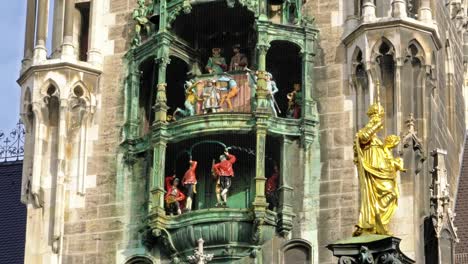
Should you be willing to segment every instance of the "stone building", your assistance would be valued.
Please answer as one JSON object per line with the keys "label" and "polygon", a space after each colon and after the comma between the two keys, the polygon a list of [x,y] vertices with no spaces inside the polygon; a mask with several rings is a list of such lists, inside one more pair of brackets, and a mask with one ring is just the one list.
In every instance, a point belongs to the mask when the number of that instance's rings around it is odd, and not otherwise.
{"label": "stone building", "polygon": [[[431,214],[430,185],[432,164],[428,157],[434,148],[447,149],[446,163],[450,196],[456,194],[462,159],[466,126],[464,90],[466,71],[465,37],[467,2],[463,0],[244,0],[210,1],[198,0],[156,1],[114,0],[28,0],[23,65],[18,82],[21,87],[21,115],[26,127],[26,138],[21,200],[27,207],[25,263],[163,263],[187,261],[201,237],[205,240],[205,252],[215,255],[211,263],[336,263],[325,245],[351,235],[358,216],[358,180],[353,161],[353,134],[367,121],[366,110],[376,96],[379,82],[381,99],[386,112],[385,134],[401,134],[403,143],[399,151],[409,171],[400,175],[400,206],[390,229],[401,239],[402,251],[418,263],[425,262],[424,219]],[[194,197],[192,210],[176,216],[167,213],[165,177],[173,175],[182,180],[190,158],[199,161],[197,192]],[[217,182],[212,177],[211,166],[226,149],[237,157],[226,209],[215,207]],[[248,60],[247,68],[227,69],[236,43]],[[226,63],[213,56],[227,73],[207,73],[212,48],[220,48]],[[208,93],[209,82],[219,89],[218,97],[228,97],[234,86],[238,89],[229,108]],[[279,175],[276,192],[277,202],[265,193],[265,185],[275,173]],[[268,71],[274,78],[278,89],[273,102],[269,93],[274,90]],[[188,100],[190,92],[205,100]],[[301,87],[301,97],[293,92],[293,87]]]}

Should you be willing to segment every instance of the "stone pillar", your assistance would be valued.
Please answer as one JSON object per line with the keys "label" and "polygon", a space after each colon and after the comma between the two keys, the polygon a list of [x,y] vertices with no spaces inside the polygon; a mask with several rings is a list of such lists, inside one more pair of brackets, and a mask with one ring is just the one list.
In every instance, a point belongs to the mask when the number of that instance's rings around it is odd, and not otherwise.
{"label": "stone pillar", "polygon": [[[151,185],[151,208],[152,212],[157,214],[164,215],[165,214],[164,207],[164,198],[165,192],[164,188],[165,168],[165,163],[167,143],[167,139],[159,134],[153,144],[154,147],[152,176]],[[163,126],[159,132],[162,134]]]}
{"label": "stone pillar", "polygon": [[374,4],[373,0],[364,0],[362,7],[362,21],[365,23],[371,22],[375,20],[376,18],[376,7]]}
{"label": "stone pillar", "polygon": [[63,39],[63,33],[64,11],[64,7],[63,2],[65,0],[55,0],[54,5],[53,29],[52,50],[51,58],[59,58],[60,56],[61,46]]}
{"label": "stone pillar", "polygon": [[428,23],[432,22],[432,13],[430,0],[421,0],[421,4],[419,9],[418,12],[418,20]]}
{"label": "stone pillar", "polygon": [[29,66],[30,63],[33,56],[34,44],[35,27],[36,25],[35,21],[36,13],[36,1],[34,0],[28,0],[27,3],[26,27],[25,33],[24,56],[24,64],[26,64],[22,66],[26,67]]}
{"label": "stone pillar", "polygon": [[43,144],[45,132],[45,127],[44,123],[47,114],[46,107],[43,103],[33,102],[34,122],[34,130],[35,134],[33,135],[34,149],[34,156],[32,173],[31,186],[31,194],[33,199],[33,203],[35,207],[42,207],[42,202],[43,204],[41,193],[42,172],[43,154]]}
{"label": "stone pillar", "polygon": [[346,24],[345,22],[346,27],[345,32],[349,33],[350,32],[356,28],[359,22],[358,12],[357,11],[361,8],[360,6],[356,6],[356,4],[355,0],[348,0],[350,1],[345,1],[345,11],[344,11],[346,19]]}
{"label": "stone pillar", "polygon": [[39,62],[47,59],[47,50],[46,46],[47,36],[48,24],[49,4],[49,0],[38,0],[37,24],[36,39],[36,43],[34,51],[34,61]]}
{"label": "stone pillar", "polygon": [[155,61],[157,66],[156,68],[157,80],[158,80],[156,90],[156,99],[154,107],[155,114],[155,118],[154,123],[164,123],[166,122],[168,106],[167,105],[166,89],[167,85],[166,80],[166,72],[167,66],[170,62],[169,55],[170,37],[165,33],[161,33],[158,37],[159,37],[158,50],[158,56]]}
{"label": "stone pillar", "polygon": [[391,13],[393,18],[405,18],[407,17],[406,0],[393,0],[391,5],[392,7],[392,11]]}
{"label": "stone pillar", "polygon": [[73,43],[73,33],[74,13],[75,7],[74,0],[65,0],[65,17],[63,35],[62,54],[62,58],[65,59],[74,59],[75,55]]}
{"label": "stone pillar", "polygon": [[290,159],[293,141],[286,136],[282,139],[281,154],[280,175],[278,192],[279,192],[278,219],[278,230],[281,235],[286,237],[292,229],[293,225],[293,218],[294,216],[292,204],[293,200],[293,189],[290,184],[290,171],[295,169],[291,163]]}
{"label": "stone pillar", "polygon": [[139,102],[140,82],[140,78],[141,74],[138,66],[132,65],[133,69],[130,71],[132,71],[130,79],[130,84],[128,84],[129,88],[130,88],[129,95],[131,99],[129,103],[130,110],[129,111],[129,116],[128,120],[129,129],[128,134],[130,138],[137,138],[139,135],[139,124],[138,120],[139,116]]}
{"label": "stone pillar", "polygon": [[59,130],[57,144],[58,145],[56,169],[56,174],[55,202],[54,204],[55,208],[54,212],[53,231],[52,251],[57,254],[61,253],[63,238],[63,224],[64,220],[65,196],[66,173],[65,171],[66,165],[65,144],[67,137],[66,121],[66,117],[68,106],[67,100],[60,100],[59,117]]}
{"label": "stone pillar", "polygon": [[103,44],[102,36],[103,34],[103,5],[104,1],[97,0],[93,0],[91,4],[90,25],[90,32],[88,62],[94,65],[101,66],[103,58],[102,57],[101,47]]}
{"label": "stone pillar", "polygon": [[[256,127],[256,165],[255,188],[255,199],[253,203],[255,210],[264,211],[267,206],[265,195],[265,184],[266,180],[265,173],[265,157],[266,137],[267,133],[268,121],[264,116],[257,116]],[[268,117],[268,115],[265,116]]]}

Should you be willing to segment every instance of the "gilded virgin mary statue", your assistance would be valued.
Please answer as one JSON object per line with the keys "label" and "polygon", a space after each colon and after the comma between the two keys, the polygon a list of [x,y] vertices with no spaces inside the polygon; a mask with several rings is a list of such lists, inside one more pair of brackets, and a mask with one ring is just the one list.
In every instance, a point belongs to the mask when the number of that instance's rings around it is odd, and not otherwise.
{"label": "gilded virgin mary statue", "polygon": [[378,137],[377,133],[383,129],[384,110],[380,103],[377,84],[377,101],[369,107],[367,114],[369,118],[369,122],[361,129],[357,133],[355,137],[354,148],[354,161],[357,166],[360,186],[360,211],[358,223],[352,236],[358,236],[368,234],[372,234],[391,235],[388,229],[388,225],[397,208],[398,204],[399,193],[397,181],[397,171],[404,171],[402,158],[394,158],[392,151],[400,142],[400,138],[395,135],[388,135],[383,141]]}

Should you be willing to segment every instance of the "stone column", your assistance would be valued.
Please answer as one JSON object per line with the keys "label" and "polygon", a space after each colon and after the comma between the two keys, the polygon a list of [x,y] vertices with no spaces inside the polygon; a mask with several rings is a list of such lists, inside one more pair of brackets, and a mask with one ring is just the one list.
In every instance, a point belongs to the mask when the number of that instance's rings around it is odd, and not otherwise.
{"label": "stone column", "polygon": [[[159,134],[153,144],[154,147],[152,176],[151,185],[151,210],[155,213],[161,215],[165,215],[164,206],[164,198],[165,192],[164,188],[165,168],[165,163],[167,143],[167,139]],[[164,127],[158,132],[162,134]]]}
{"label": "stone column", "polygon": [[362,21],[365,23],[371,22],[375,20],[376,18],[376,7],[373,2],[373,0],[362,0],[364,1],[362,7]]}
{"label": "stone column", "polygon": [[102,60],[103,60],[102,56],[101,47],[103,44],[103,37],[102,39],[103,31],[103,5],[104,1],[100,0],[93,0],[91,4],[90,25],[90,32],[88,62],[92,64],[97,66],[102,65]]}
{"label": "stone column", "polygon": [[[268,122],[267,118],[257,116],[256,127],[256,166],[255,187],[255,198],[253,203],[255,210],[264,211],[267,206],[265,195],[265,184],[266,180],[265,173],[265,156],[266,138],[267,132]],[[268,115],[265,116],[268,117]]]}
{"label": "stone column", "polygon": [[158,56],[155,61],[157,65],[156,69],[157,79],[158,80],[156,90],[156,99],[154,107],[155,113],[155,118],[154,123],[164,123],[166,122],[168,106],[167,105],[166,89],[167,85],[166,80],[166,72],[167,66],[170,62],[169,55],[170,37],[165,33],[161,33],[158,37],[160,38],[158,45]]}
{"label": "stone column", "polygon": [[53,31],[52,50],[51,58],[59,58],[60,56],[61,45],[63,40],[63,33],[64,11],[64,7],[63,2],[65,0],[55,0],[54,5]]}
{"label": "stone column", "polygon": [[132,74],[130,78],[130,82],[129,86],[130,88],[129,95],[131,99],[129,103],[130,110],[129,111],[129,116],[128,121],[129,129],[128,133],[131,138],[137,138],[139,135],[139,124],[138,120],[139,116],[139,103],[140,81],[140,77],[141,73],[137,65],[132,65],[134,68],[131,70]]}
{"label": "stone column", "polygon": [[75,7],[74,0],[65,0],[65,17],[63,34],[62,55],[62,59],[73,59],[75,56],[74,48],[73,43],[73,33],[74,13]]}
{"label": "stone column", "polygon": [[430,0],[421,0],[421,4],[419,9],[418,12],[418,20],[428,23],[432,22],[432,13]]}
{"label": "stone column", "polygon": [[43,124],[47,115],[47,106],[42,103],[35,102],[33,103],[34,121],[34,130],[35,134],[33,135],[34,149],[34,156],[31,181],[31,194],[33,197],[33,203],[36,208],[42,207],[42,203],[43,203],[41,195],[42,170],[43,156],[43,146],[45,131],[45,124]]}
{"label": "stone column", "polygon": [[343,11],[346,18],[345,23],[346,27],[344,31],[348,33],[354,30],[357,26],[359,22],[358,11],[361,7],[360,6],[356,6],[357,3],[353,0],[348,0],[350,1],[345,1],[345,11]]}
{"label": "stone column", "polygon": [[47,51],[46,46],[47,36],[48,24],[49,4],[49,0],[38,0],[37,24],[36,39],[36,43],[34,51],[34,60],[38,62],[42,61],[47,59]]}
{"label": "stone column", "polygon": [[406,0],[393,0],[391,5],[392,7],[392,11],[391,13],[393,18],[405,18],[407,17]]}
{"label": "stone column", "polygon": [[34,0],[29,0],[27,1],[27,5],[26,28],[25,33],[24,56],[24,62],[26,67],[28,66],[33,56],[34,44],[34,40],[36,21],[35,22],[36,12],[36,1]]}
{"label": "stone column", "polygon": [[292,229],[293,225],[293,218],[294,216],[292,204],[293,202],[293,189],[290,184],[291,179],[290,178],[291,174],[290,171],[296,169],[290,160],[293,141],[286,136],[284,136],[282,140],[281,153],[281,157],[279,185],[278,191],[279,195],[278,216],[278,228],[279,232],[282,236],[286,237]]}
{"label": "stone column", "polygon": [[54,204],[55,208],[54,212],[52,249],[54,253],[59,254],[62,248],[63,234],[63,230],[65,199],[65,194],[66,174],[65,170],[66,166],[65,144],[67,136],[66,121],[66,117],[68,106],[67,100],[60,100],[59,117],[59,130],[57,144],[58,148],[57,153],[56,183],[55,194],[55,202]]}

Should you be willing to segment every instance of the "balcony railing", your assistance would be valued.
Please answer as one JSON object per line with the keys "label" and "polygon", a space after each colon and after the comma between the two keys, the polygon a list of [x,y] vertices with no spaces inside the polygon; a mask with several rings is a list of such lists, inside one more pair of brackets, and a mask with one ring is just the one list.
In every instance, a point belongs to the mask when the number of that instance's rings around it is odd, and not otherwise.
{"label": "balcony railing", "polygon": [[4,132],[0,130],[0,162],[5,162],[22,160],[24,156],[24,145],[25,131],[24,126],[21,120],[19,120],[15,128],[8,133]]}

